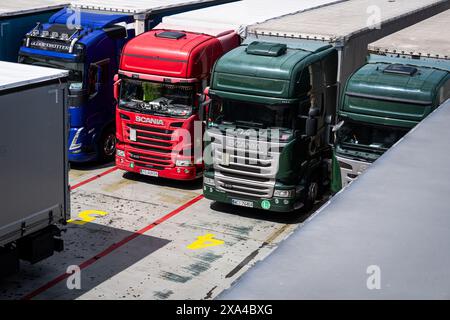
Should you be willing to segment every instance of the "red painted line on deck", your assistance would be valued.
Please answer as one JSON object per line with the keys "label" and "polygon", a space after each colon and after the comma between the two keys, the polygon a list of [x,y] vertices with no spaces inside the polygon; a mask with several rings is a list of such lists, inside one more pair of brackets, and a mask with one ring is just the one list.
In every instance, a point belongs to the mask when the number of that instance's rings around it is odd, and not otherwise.
{"label": "red painted line on deck", "polygon": [[[108,255],[126,244],[131,241],[147,232],[166,221],[172,217],[178,214],[187,208],[204,198],[202,194],[193,199],[157,220],[143,228],[139,230],[117,243],[115,243],[100,253],[96,255],[88,260],[80,264],[79,267],[81,270],[86,268],[93,264],[102,258]],[[21,300],[30,300],[68,278],[72,274],[65,273],[60,275],[44,285],[32,292],[28,294],[21,298]]]}
{"label": "red painted line on deck", "polygon": [[73,190],[82,186],[93,181],[98,179],[115,171],[119,169],[117,167],[113,167],[97,175],[72,186],[71,186],[70,190]]}

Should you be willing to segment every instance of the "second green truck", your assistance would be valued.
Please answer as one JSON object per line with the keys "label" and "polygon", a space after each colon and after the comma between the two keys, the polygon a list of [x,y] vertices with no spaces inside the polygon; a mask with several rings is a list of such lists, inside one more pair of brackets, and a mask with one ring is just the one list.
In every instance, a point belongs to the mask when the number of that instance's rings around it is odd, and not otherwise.
{"label": "second green truck", "polygon": [[335,153],[340,167],[342,186],[346,186],[368,168],[370,164],[376,160],[410,130],[450,97],[450,38],[442,36],[442,30],[446,29],[450,23],[450,9],[429,19],[386,37],[369,45],[369,56],[366,64],[355,72],[348,80],[344,89],[338,112],[338,123],[336,128]]}

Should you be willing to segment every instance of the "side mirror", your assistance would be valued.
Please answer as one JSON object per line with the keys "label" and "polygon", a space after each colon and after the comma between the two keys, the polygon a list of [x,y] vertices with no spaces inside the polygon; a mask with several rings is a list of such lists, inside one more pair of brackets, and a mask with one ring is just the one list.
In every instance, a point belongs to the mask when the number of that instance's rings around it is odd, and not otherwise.
{"label": "side mirror", "polygon": [[305,135],[309,137],[313,137],[317,135],[318,127],[318,122],[317,118],[307,118],[306,120]]}
{"label": "side mirror", "polygon": [[[326,123],[327,121],[327,125],[326,140],[327,144],[333,147],[335,142],[335,133],[341,129],[344,124],[344,122],[343,120],[338,123],[339,124],[333,125],[332,126],[331,119],[328,122],[328,118],[327,116]],[[332,117],[330,116],[329,116],[330,118]]]}
{"label": "side mirror", "polygon": [[103,87],[103,84],[101,82],[97,82],[95,86],[95,89],[97,93],[101,91]]}
{"label": "side mirror", "polygon": [[320,110],[317,108],[311,108],[309,111],[308,115],[312,118],[317,117],[320,115]]}
{"label": "side mirror", "polygon": [[340,130],[344,124],[346,122],[343,120],[342,119],[339,123],[333,126],[332,132],[336,132]]}
{"label": "side mirror", "polygon": [[120,93],[120,84],[122,80],[118,78],[120,77],[116,74],[114,77],[114,102],[117,107],[119,99]]}
{"label": "side mirror", "polygon": [[206,121],[208,113],[209,113],[209,106],[211,102],[211,100],[206,95],[202,94],[203,95],[199,95],[199,117],[201,121]]}
{"label": "side mirror", "polygon": [[199,106],[207,100],[205,99],[207,99],[205,94],[201,94],[199,93],[197,94]]}

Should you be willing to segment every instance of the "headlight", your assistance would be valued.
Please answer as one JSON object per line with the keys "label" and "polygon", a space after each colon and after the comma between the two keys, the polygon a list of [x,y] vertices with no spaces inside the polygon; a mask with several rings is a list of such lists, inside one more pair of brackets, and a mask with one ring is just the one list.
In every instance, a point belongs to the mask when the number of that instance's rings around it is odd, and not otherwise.
{"label": "headlight", "polygon": [[167,114],[175,116],[188,116],[192,114],[192,108],[168,108],[166,112]]}
{"label": "headlight", "polygon": [[209,185],[213,185],[213,187],[215,183],[213,178],[204,177],[204,184]]}
{"label": "headlight", "polygon": [[176,162],[176,166],[181,167],[185,167],[192,166],[192,162],[189,160],[177,160]]}
{"label": "headlight", "polygon": [[274,191],[274,195],[275,197],[288,198],[293,197],[295,194],[295,190],[293,189],[289,190],[276,190]]}
{"label": "headlight", "polygon": [[125,151],[117,149],[116,152],[117,156],[121,157],[125,157]]}

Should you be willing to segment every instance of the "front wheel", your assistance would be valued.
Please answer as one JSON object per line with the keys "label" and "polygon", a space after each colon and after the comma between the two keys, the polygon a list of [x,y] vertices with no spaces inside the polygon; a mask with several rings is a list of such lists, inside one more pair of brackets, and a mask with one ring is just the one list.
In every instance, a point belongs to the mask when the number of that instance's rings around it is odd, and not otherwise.
{"label": "front wheel", "polygon": [[114,158],[116,150],[116,137],[114,128],[109,128],[105,130],[105,131],[102,135],[100,140],[98,144],[99,155],[99,159],[102,161],[112,161]]}
{"label": "front wheel", "polygon": [[320,189],[319,180],[317,176],[313,176],[309,182],[307,186],[304,202],[304,207],[302,208],[306,211],[310,211],[313,208],[315,203],[318,198],[320,193]]}

